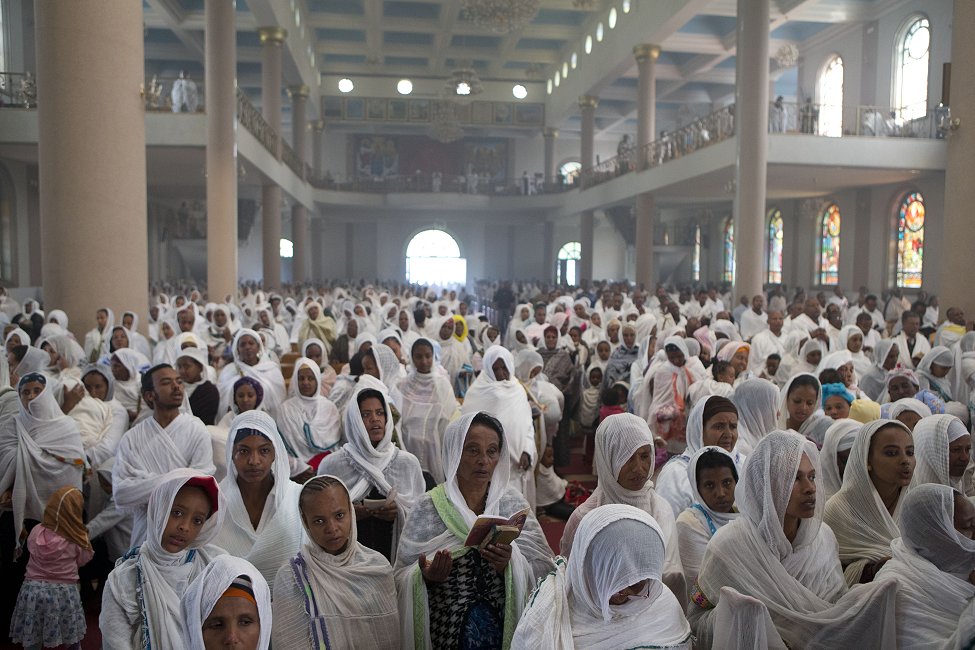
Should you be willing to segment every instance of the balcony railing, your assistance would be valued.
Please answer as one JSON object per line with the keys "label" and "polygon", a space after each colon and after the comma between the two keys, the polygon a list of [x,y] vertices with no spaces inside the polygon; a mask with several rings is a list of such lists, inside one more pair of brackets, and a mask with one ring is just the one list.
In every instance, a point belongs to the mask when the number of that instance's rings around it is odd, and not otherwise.
{"label": "balcony railing", "polygon": [[205,89],[203,81],[190,78],[166,77],[154,76],[143,85],[143,96],[146,110],[153,112],[192,113],[205,113]]}
{"label": "balcony railing", "polygon": [[306,165],[298,157],[295,151],[287,141],[283,140],[281,141],[282,153],[282,161],[300,178],[305,178]]}
{"label": "balcony railing", "polygon": [[[359,177],[344,179],[336,179],[329,176],[318,179],[309,177],[309,182],[316,188],[343,191],[371,193],[456,193],[495,196],[513,196],[526,195],[526,177],[520,177],[499,179],[481,175],[476,179],[462,174],[434,174],[417,172],[412,174],[389,176],[383,178]],[[556,193],[572,189],[576,186],[544,183],[532,178],[527,178],[527,195]]]}
{"label": "balcony railing", "polygon": [[950,110],[944,106],[931,109],[920,108],[897,108],[867,105],[851,106],[805,103],[771,103],[769,111],[769,131],[773,133],[801,134],[840,137],[846,136],[942,139],[946,137],[949,127]]}
{"label": "balcony railing", "polygon": [[36,81],[30,72],[0,72],[0,108],[12,108],[29,109],[36,108],[37,93]]}
{"label": "balcony railing", "polygon": [[238,122],[260,142],[272,155],[277,156],[278,134],[251,103],[244,92],[238,86],[237,91],[237,112]]}

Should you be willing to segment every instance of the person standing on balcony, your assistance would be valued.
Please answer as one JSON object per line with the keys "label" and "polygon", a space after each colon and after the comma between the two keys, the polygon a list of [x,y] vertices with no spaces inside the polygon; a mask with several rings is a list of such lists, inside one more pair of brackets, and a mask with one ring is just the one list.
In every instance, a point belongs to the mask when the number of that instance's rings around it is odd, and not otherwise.
{"label": "person standing on balcony", "polygon": [[178,78],[174,83],[171,93],[172,109],[174,113],[184,112],[195,113],[199,106],[199,97],[198,88],[196,84],[183,69],[181,70]]}

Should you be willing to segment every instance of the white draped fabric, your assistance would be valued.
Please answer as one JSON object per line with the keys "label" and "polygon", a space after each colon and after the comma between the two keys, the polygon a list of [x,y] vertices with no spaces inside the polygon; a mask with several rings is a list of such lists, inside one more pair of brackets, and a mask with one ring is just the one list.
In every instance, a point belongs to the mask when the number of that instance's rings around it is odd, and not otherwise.
{"label": "white draped fabric", "polygon": [[[261,383],[264,389],[264,402],[266,410],[273,416],[277,415],[277,410],[286,398],[285,384],[279,364],[269,358],[262,339],[253,329],[241,328],[234,337],[232,347],[234,362],[224,367],[219,376],[218,387],[220,394],[220,405],[218,409],[218,418],[228,411],[233,401],[233,385],[240,378],[246,376],[252,377]],[[259,348],[255,365],[247,365],[240,360],[238,346],[241,338],[246,336],[251,338],[257,342]]]}
{"label": "white draped fabric", "polygon": [[770,381],[759,378],[751,378],[735,387],[732,399],[738,411],[738,439],[736,450],[747,457],[752,450],[765,435],[776,428],[776,416],[779,398],[779,389]]}
{"label": "white draped fabric", "polygon": [[962,422],[956,416],[939,414],[923,418],[916,424],[913,433],[917,463],[912,483],[915,486],[927,483],[939,484],[962,490],[962,477],[954,478],[950,476],[948,451],[950,442],[964,435],[970,435]]}
{"label": "white draped fabric", "polygon": [[822,499],[827,501],[840,490],[843,484],[843,477],[840,473],[837,461],[837,453],[851,450],[862,425],[857,421],[845,418],[835,420],[826,431],[823,445],[820,456],[821,467],[818,475],[823,492]]}
{"label": "white draped fabric", "polygon": [[[311,459],[324,452],[335,453],[341,442],[341,418],[337,406],[321,395],[321,373],[316,363],[309,358],[301,357],[295,363],[289,389],[289,398],[281,404],[277,414],[277,421],[289,460],[291,476],[296,476],[308,470]],[[303,396],[298,389],[298,374],[303,367],[313,373],[316,384],[315,392],[310,396]]]}

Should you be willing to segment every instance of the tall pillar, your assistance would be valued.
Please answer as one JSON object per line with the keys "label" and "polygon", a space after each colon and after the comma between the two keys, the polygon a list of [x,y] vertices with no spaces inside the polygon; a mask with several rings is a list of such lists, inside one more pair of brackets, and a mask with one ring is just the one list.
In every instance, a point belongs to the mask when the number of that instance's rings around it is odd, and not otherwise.
{"label": "tall pillar", "polygon": [[222,300],[225,295],[237,296],[238,283],[237,192],[237,167],[235,130],[236,110],[236,40],[234,0],[205,0],[205,79],[207,122],[206,175],[207,205],[207,276],[208,292],[213,300]]}
{"label": "tall pillar", "polygon": [[544,248],[543,253],[543,272],[540,277],[549,281],[554,277],[555,260],[554,239],[554,223],[551,221],[544,221],[543,244]]}
{"label": "tall pillar", "polygon": [[579,265],[579,283],[593,280],[593,262],[594,238],[595,214],[593,210],[588,210],[581,213],[580,218],[580,241],[581,253]]}
{"label": "tall pillar", "polygon": [[143,59],[143,12],[140,2],[77,1],[73,2],[35,2],[36,64],[38,94],[40,238],[44,246],[41,271],[45,309],[63,308],[70,317],[78,340],[92,324],[95,308],[105,305],[116,310],[144,310],[148,308],[146,152],[144,104],[139,88],[145,83]]}
{"label": "tall pillar", "polygon": [[556,163],[554,151],[555,141],[559,134],[558,128],[549,127],[544,129],[543,133],[544,141],[544,160],[545,184],[552,187],[556,182]]}
{"label": "tall pillar", "polygon": [[[302,283],[306,281],[308,276],[308,254],[309,248],[308,213],[306,207],[296,200],[292,207],[293,272],[293,282]],[[292,145],[298,159],[304,166],[305,160],[307,122],[306,117],[306,105],[309,94],[309,88],[303,85],[289,87],[289,93],[292,99]]]}
{"label": "tall pillar", "polygon": [[735,272],[734,291],[735,301],[742,296],[752,296],[762,292],[762,279],[764,240],[764,224],[766,195],[769,85],[769,1],[738,0],[737,5],[736,106],[735,112],[737,153],[736,170],[736,194],[734,206],[735,250]]}
{"label": "tall pillar", "polygon": [[[579,97],[579,104],[581,112],[581,143],[580,160],[583,180],[594,165],[594,144],[595,110],[598,105],[598,98],[589,95]],[[593,281],[594,231],[594,224],[595,216],[594,211],[589,210],[582,213],[580,219],[580,235],[581,255],[579,267],[579,280]]]}
{"label": "tall pillar", "polygon": [[317,120],[312,125],[312,168],[313,178],[318,180],[324,177],[323,161],[323,144],[322,140],[325,126],[324,120]]}
{"label": "tall pillar", "polygon": [[[634,46],[633,50],[638,66],[638,100],[637,115],[638,121],[636,145],[637,151],[635,162],[639,169],[646,169],[649,161],[647,145],[652,142],[655,131],[655,64],[661,51],[658,46],[647,44]],[[653,291],[654,273],[653,244],[654,216],[654,200],[651,193],[645,193],[637,196],[635,208],[635,281],[649,291]]]}
{"label": "tall pillar", "polygon": [[[928,261],[939,265],[940,281],[937,287],[942,308],[961,307],[970,321],[975,316],[975,298],[970,287],[961,279],[971,276],[971,252],[975,246],[975,230],[971,226],[971,207],[975,202],[975,183],[971,182],[975,174],[975,83],[965,65],[975,58],[975,40],[971,36],[975,27],[975,4],[967,0],[955,0],[952,14],[953,30],[951,42],[951,59],[954,63],[952,71],[949,103],[953,125],[948,135],[943,226],[944,240],[942,258]],[[925,285],[930,272],[925,268]]]}
{"label": "tall pillar", "polygon": [[[263,116],[277,135],[275,150],[276,157],[281,160],[281,142],[282,44],[287,35],[287,31],[279,27],[263,27],[258,29],[259,38],[262,45],[262,110]],[[262,235],[263,285],[265,290],[279,289],[281,284],[280,240],[281,236],[281,212],[282,194],[281,189],[276,183],[270,182],[262,187]]]}

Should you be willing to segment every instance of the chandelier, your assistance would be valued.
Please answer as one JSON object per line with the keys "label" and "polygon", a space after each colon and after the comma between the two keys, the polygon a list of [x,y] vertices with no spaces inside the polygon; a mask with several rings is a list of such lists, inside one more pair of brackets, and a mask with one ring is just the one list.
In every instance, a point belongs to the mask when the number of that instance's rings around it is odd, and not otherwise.
{"label": "chandelier", "polygon": [[456,103],[447,99],[441,99],[434,102],[432,106],[431,123],[426,135],[439,142],[444,143],[453,142],[463,137],[464,133],[457,116]]}
{"label": "chandelier", "polygon": [[799,57],[799,51],[797,46],[793,44],[787,44],[780,47],[775,53],[774,58],[780,68],[790,68],[797,65]]}
{"label": "chandelier", "polygon": [[505,34],[521,28],[533,19],[539,10],[540,0],[464,0],[462,16],[479,27],[500,34]]}
{"label": "chandelier", "polygon": [[453,71],[451,77],[445,82],[444,91],[449,96],[461,97],[461,98],[474,96],[484,91],[480,80],[470,61],[461,61],[458,68]]}

